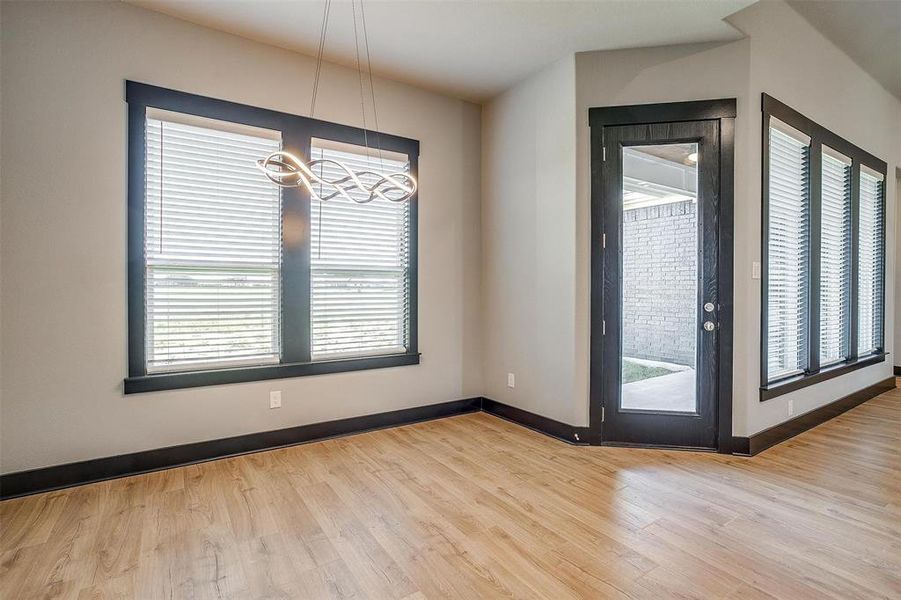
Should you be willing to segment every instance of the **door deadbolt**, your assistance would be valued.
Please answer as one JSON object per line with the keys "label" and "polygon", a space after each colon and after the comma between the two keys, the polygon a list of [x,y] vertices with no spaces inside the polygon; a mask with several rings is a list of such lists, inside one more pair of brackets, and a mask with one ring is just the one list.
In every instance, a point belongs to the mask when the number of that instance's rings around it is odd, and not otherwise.
{"label": "door deadbolt", "polygon": [[708,302],[706,303],[705,303],[703,309],[704,307],[705,312],[710,313],[714,312],[715,306],[712,302]]}
{"label": "door deadbolt", "polygon": [[709,332],[714,330],[716,326],[715,325],[712,321],[705,321],[703,325],[704,329]]}

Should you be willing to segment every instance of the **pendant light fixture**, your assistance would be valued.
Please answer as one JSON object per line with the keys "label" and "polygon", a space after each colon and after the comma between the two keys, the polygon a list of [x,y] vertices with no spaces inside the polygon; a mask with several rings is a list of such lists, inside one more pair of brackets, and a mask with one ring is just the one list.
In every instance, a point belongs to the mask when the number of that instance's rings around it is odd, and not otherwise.
{"label": "pendant light fixture", "polygon": [[[339,196],[359,203],[366,203],[378,198],[394,202],[406,201],[416,193],[417,183],[414,177],[407,173],[401,172],[386,174],[368,170],[355,170],[343,162],[330,159],[311,160],[307,161],[289,152],[277,151],[258,161],[257,166],[270,181],[282,187],[305,187],[313,200],[326,201]],[[356,64],[359,75],[361,107],[365,148],[369,150],[365,105],[364,78],[360,56],[360,39],[357,28],[356,3],[360,2],[362,33],[365,50],[375,128],[378,136],[378,121],[363,0],[351,0],[354,28]],[[313,119],[321,72],[323,55],[331,5],[331,0],[325,0],[309,116]],[[342,175],[329,178],[323,175],[324,167],[331,171],[338,170]],[[378,154],[381,159],[380,139],[377,143]],[[353,191],[363,192],[356,197],[350,196]]]}

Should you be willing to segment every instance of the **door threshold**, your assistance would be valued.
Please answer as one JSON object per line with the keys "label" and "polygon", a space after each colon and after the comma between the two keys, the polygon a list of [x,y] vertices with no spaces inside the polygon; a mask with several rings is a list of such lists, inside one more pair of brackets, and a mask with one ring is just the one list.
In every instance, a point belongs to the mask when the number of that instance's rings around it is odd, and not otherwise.
{"label": "door threshold", "polygon": [[674,450],[701,452],[712,453],[717,453],[718,449],[716,448],[687,446],[648,444],[621,442],[602,442],[598,445],[608,447],[617,447],[639,449]]}

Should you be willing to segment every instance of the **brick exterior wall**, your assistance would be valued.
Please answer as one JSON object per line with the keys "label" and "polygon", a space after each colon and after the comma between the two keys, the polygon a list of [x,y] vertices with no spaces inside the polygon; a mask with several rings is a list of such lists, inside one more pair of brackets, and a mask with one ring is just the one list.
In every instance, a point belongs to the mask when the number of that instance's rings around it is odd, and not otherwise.
{"label": "brick exterior wall", "polygon": [[697,308],[696,268],[697,260],[697,205],[690,201],[624,210],[623,221],[623,356],[669,362],[693,367],[695,360],[695,316]]}

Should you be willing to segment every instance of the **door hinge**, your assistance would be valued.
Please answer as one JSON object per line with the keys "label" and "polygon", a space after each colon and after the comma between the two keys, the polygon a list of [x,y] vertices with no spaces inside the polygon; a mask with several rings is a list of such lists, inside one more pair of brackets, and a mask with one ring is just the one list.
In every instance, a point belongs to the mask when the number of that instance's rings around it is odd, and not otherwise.
{"label": "door hinge", "polygon": [[602,149],[602,161],[606,161],[606,148],[605,145]]}
{"label": "door hinge", "polygon": [[602,423],[605,422],[605,408],[603,405],[601,408],[601,421]]}
{"label": "door hinge", "polygon": [[602,320],[602,335],[606,335],[606,321],[604,320]]}
{"label": "door hinge", "polygon": [[602,248],[606,248],[606,233],[603,233],[602,236]]}

